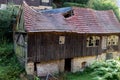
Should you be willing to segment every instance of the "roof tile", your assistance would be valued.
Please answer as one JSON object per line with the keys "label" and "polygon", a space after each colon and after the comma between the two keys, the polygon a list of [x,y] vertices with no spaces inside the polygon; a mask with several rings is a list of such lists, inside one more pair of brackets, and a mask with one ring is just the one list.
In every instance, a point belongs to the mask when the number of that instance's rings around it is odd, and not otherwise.
{"label": "roof tile", "polygon": [[25,27],[28,32],[46,32],[53,31],[64,32],[68,32],[85,33],[100,33],[98,34],[105,33],[120,33],[120,24],[113,12],[113,11],[110,10],[106,11],[97,11],[92,9],[84,8],[73,7],[73,9],[74,15],[70,17],[66,18],[61,14],[49,14],[39,13],[34,10],[31,8],[24,2],[23,7],[25,23]]}

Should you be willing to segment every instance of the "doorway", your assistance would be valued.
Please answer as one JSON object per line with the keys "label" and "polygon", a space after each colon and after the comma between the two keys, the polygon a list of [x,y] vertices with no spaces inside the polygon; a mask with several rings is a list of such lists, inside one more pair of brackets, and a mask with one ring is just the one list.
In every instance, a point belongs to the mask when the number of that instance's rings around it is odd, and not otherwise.
{"label": "doorway", "polygon": [[64,67],[65,71],[66,71],[70,72],[71,70],[71,58],[67,58],[66,60],[65,58],[65,66]]}

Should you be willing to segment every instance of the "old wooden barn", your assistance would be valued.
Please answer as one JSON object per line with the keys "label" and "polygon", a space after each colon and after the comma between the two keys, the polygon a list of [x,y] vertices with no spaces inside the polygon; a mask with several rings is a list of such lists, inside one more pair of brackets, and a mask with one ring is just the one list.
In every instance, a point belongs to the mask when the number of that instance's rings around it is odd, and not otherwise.
{"label": "old wooden barn", "polygon": [[81,8],[73,7],[71,10],[72,14],[68,13],[64,14],[49,14],[40,13],[36,11],[30,7],[24,2],[18,17],[17,26],[14,30],[14,37],[15,51],[20,61],[25,67],[26,70],[28,74],[34,74],[35,71],[39,76],[43,76],[47,74],[48,72],[51,73],[55,73],[67,71],[75,72],[78,71],[91,63],[96,60],[104,60],[110,58],[118,58],[120,55],[119,53],[120,49],[120,24],[113,12],[113,11],[110,10],[106,11],[98,11],[86,8]]}

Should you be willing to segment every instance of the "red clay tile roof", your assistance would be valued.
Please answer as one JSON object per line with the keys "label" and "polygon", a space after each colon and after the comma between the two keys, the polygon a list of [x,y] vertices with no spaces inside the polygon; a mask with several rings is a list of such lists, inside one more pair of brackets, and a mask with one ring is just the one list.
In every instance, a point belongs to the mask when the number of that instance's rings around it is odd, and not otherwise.
{"label": "red clay tile roof", "polygon": [[70,17],[66,18],[64,18],[62,14],[45,14],[39,13],[34,10],[31,8],[25,3],[24,2],[23,7],[25,23],[25,27],[28,32],[49,32],[53,31],[62,32],[68,32],[85,33],[100,33],[98,34],[105,33],[120,33],[120,24],[117,19],[113,12],[113,11],[110,10],[106,11],[97,11],[92,9],[84,8],[80,8],[74,7],[73,9],[74,15]]}
{"label": "red clay tile roof", "polygon": [[68,18],[66,18],[66,20],[67,22],[75,27],[75,31],[76,29],[78,33],[120,33],[120,24],[117,19],[112,10],[102,11],[97,11],[92,9],[84,8],[80,8],[74,7],[73,9],[74,15]]}
{"label": "red clay tile roof", "polygon": [[74,28],[68,24],[66,22],[64,19],[64,17],[60,14],[53,15],[51,14],[46,15],[41,13],[39,13],[34,10],[30,7],[24,2],[23,7],[24,14],[25,28],[27,32],[50,32],[48,31],[52,32],[50,31],[65,32],[70,32],[74,30]]}

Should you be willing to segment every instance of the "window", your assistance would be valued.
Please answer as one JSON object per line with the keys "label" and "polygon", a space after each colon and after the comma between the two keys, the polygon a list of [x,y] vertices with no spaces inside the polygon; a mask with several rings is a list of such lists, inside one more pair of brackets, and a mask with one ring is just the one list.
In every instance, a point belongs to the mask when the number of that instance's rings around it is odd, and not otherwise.
{"label": "window", "polygon": [[99,46],[100,38],[101,37],[95,36],[91,36],[87,38],[87,47],[94,47]]}
{"label": "window", "polygon": [[65,36],[59,36],[59,44],[64,44],[65,42]]}
{"label": "window", "polygon": [[110,35],[112,36],[108,36],[108,41],[107,42],[108,46],[113,45],[117,45],[118,43],[118,38],[119,40],[118,36],[114,35]]}
{"label": "window", "polygon": [[42,0],[42,2],[47,3],[49,3],[49,0]]}

